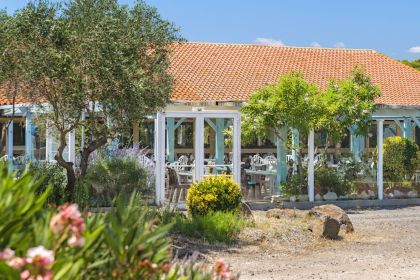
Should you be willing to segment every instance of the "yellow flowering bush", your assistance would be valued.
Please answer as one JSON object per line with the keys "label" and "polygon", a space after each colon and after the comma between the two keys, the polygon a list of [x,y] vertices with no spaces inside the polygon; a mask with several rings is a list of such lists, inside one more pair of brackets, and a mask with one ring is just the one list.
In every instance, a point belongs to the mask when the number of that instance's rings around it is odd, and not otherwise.
{"label": "yellow flowering bush", "polygon": [[235,211],[239,209],[242,197],[240,189],[237,183],[231,178],[225,175],[213,177],[214,176],[208,177],[201,181],[193,184],[189,189],[187,195],[186,203],[188,211],[192,216],[199,215],[204,215],[210,212],[219,211]]}

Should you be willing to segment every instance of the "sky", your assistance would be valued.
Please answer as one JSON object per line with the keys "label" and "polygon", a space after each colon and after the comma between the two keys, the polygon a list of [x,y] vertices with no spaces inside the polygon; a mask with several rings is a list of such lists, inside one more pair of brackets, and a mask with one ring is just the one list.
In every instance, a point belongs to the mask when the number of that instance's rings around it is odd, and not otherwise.
{"label": "sky", "polygon": [[[313,47],[374,49],[394,58],[412,60],[420,58],[420,0],[266,0],[144,0],[150,5],[156,7],[163,18],[173,22],[180,28],[182,36],[189,41],[202,42],[241,43],[298,46]],[[0,8],[7,8],[8,13],[12,13],[26,4],[27,0],[0,0]],[[131,4],[136,0],[118,0],[123,4]]]}

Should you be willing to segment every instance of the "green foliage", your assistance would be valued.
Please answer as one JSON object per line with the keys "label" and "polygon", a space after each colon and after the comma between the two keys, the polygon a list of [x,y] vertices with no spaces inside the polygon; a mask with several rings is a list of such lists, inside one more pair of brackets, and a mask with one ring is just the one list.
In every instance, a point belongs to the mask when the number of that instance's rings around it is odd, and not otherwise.
{"label": "green foliage", "polygon": [[[170,246],[170,241],[167,235],[172,224],[162,225],[156,225],[156,214],[147,207],[140,204],[140,198],[137,194],[132,195],[128,202],[125,197],[120,197],[110,212],[93,214],[80,220],[80,214],[72,204],[72,213],[60,207],[58,214],[54,209],[44,207],[51,188],[47,189],[39,195],[37,193],[43,180],[33,180],[28,172],[24,172],[19,178],[15,178],[15,173],[9,172],[7,166],[3,165],[0,168],[0,253],[9,248],[15,252],[15,256],[26,262],[25,266],[31,266],[31,273],[42,274],[51,273],[54,279],[186,279],[212,279],[213,272],[204,272],[202,268],[194,265],[178,265],[171,261]],[[31,263],[25,254],[35,247],[41,248],[45,252],[50,252],[53,257],[50,264],[46,264],[41,261],[37,264]],[[0,258],[0,279],[20,279],[20,271],[2,258],[3,254]],[[69,241],[75,225],[82,231],[80,237],[84,242],[78,245],[71,245]],[[72,222],[62,216],[72,217]]]}
{"label": "green foliage", "polygon": [[[133,125],[143,120],[146,115],[151,114],[166,106],[172,91],[173,79],[169,72],[169,58],[170,44],[180,39],[177,28],[171,23],[161,18],[156,9],[147,5],[144,1],[137,1],[132,5],[122,5],[116,0],[103,0],[67,1],[63,4],[54,1],[41,0],[30,2],[23,8],[10,16],[2,12],[0,16],[0,84],[4,85],[4,92],[12,101],[17,92],[31,103],[38,105],[37,122],[43,126],[47,124],[56,131],[59,142],[56,158],[57,162],[66,169],[68,181],[67,190],[73,195],[76,179],[72,165],[63,158],[67,134],[73,130],[77,131],[83,126],[89,134],[81,154],[82,160],[81,168],[83,176],[87,168],[87,162],[90,154],[107,143],[107,139],[116,137],[116,133],[128,133]],[[84,123],[81,119],[80,111],[85,111],[89,117]]]}
{"label": "green foliage", "polygon": [[55,163],[47,162],[34,162],[29,165],[28,171],[36,178],[42,179],[41,187],[37,190],[37,194],[41,194],[46,190],[49,185],[53,189],[50,195],[46,201],[50,204],[59,205],[67,201],[65,189],[66,185],[66,175],[64,169],[59,165]]}
{"label": "green foliage", "polygon": [[384,140],[383,155],[383,162],[384,178],[387,180],[399,182],[404,180],[405,176],[411,177],[419,166],[418,151],[420,150],[413,140],[397,136],[388,138]]}
{"label": "green foliage", "polygon": [[370,167],[366,158],[366,156],[362,155],[362,157],[361,161],[356,160],[352,154],[348,154],[350,155],[343,155],[340,159],[337,170],[340,176],[346,181],[351,182],[357,179],[365,176],[369,174],[370,168]]}
{"label": "green foliage", "polygon": [[93,204],[100,206],[109,206],[114,198],[119,194],[125,195],[127,199],[133,191],[140,192],[144,194],[149,194],[153,191],[148,188],[148,179],[149,173],[137,160],[129,158],[124,158],[112,157],[105,159],[101,159],[94,161],[88,170],[88,172],[84,179],[92,186],[92,199],[94,200]]}
{"label": "green foliage", "polygon": [[417,59],[412,61],[404,60],[401,61],[402,63],[414,68],[415,69],[419,70],[420,72],[420,59]]}
{"label": "green foliage", "polygon": [[316,86],[305,81],[300,73],[296,72],[290,72],[281,76],[276,84],[266,86],[258,90],[251,95],[247,104],[244,105],[241,110],[243,118],[242,127],[243,141],[250,142],[257,136],[268,138],[272,131],[279,135],[281,127],[292,127],[302,131],[308,131],[310,127],[318,127],[318,116],[322,113],[321,108],[317,104],[318,90]]}
{"label": "green foliage", "polygon": [[348,128],[354,128],[356,135],[366,135],[370,129],[371,115],[375,108],[375,99],[380,96],[380,91],[378,87],[372,83],[370,77],[366,76],[362,68],[355,67],[352,71],[348,79],[338,81],[332,80],[329,84],[327,90],[319,97],[323,110],[323,114],[321,118],[321,125],[335,142],[341,140],[344,135],[348,133]]}
{"label": "green foliage", "polygon": [[303,183],[301,177],[299,174],[293,174],[287,178],[286,183],[284,183],[280,185],[281,193],[287,196],[296,196],[302,194],[307,194],[307,184],[305,176],[304,179]]}
{"label": "green foliage", "polygon": [[176,216],[175,220],[175,224],[173,228],[173,232],[181,235],[204,240],[210,243],[219,242],[228,244],[233,242],[236,240],[242,229],[251,224],[249,220],[246,219],[236,212],[226,212],[219,211],[215,212],[209,212],[204,215],[193,216],[190,218],[183,216]]}
{"label": "green foliage", "polygon": [[352,186],[350,182],[344,179],[344,177],[339,174],[335,169],[323,167],[320,167],[315,170],[315,186],[320,194],[324,194],[328,192],[335,192],[339,196],[348,194],[350,191]]}
{"label": "green foliage", "polygon": [[193,184],[188,190],[186,204],[189,213],[193,216],[206,214],[213,211],[237,211],[240,206],[242,197],[240,189],[236,182],[231,178],[224,175],[219,176],[211,176],[206,178],[199,182]]}
{"label": "green foliage", "polygon": [[0,166],[0,238],[0,249],[5,248],[8,246],[22,248],[26,250],[29,242],[33,241],[34,237],[31,236],[32,222],[43,208],[51,191],[51,187],[47,187],[43,192],[39,192],[43,180],[31,178],[31,174],[26,171],[19,177],[15,178],[16,174],[8,169],[7,164],[1,163]]}

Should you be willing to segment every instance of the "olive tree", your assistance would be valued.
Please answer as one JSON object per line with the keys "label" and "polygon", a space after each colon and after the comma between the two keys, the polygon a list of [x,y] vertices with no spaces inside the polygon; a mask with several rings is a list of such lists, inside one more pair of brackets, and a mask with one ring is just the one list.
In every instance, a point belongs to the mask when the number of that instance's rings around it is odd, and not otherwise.
{"label": "olive tree", "polygon": [[[89,134],[85,145],[81,147],[81,175],[87,174],[89,154],[102,147],[119,133],[127,132],[147,115],[165,106],[169,100],[172,89],[172,76],[168,73],[170,44],[174,41],[179,40],[178,31],[171,23],[162,19],[155,9],[138,0],[133,6],[121,6],[117,0],[74,0],[61,4],[51,3],[45,0],[40,0],[35,3],[31,3],[14,14],[8,22],[11,35],[19,38],[13,50],[20,53],[18,74],[16,78],[3,74],[0,81],[16,83],[19,94],[28,99],[39,108],[38,121],[54,129],[58,135],[59,145],[55,158],[59,164],[66,169],[68,179],[67,190],[69,194],[73,194],[76,177],[72,162],[66,161],[62,155],[67,145],[66,136],[72,131],[85,127]],[[82,112],[86,112],[87,120],[82,120]],[[8,42],[4,42],[6,48],[10,48]]]}

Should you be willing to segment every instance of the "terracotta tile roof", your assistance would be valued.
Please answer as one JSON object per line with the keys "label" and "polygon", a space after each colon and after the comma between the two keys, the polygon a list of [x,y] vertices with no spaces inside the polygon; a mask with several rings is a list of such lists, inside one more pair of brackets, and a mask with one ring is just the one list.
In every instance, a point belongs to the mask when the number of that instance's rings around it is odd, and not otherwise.
{"label": "terracotta tile roof", "polygon": [[280,46],[273,46],[208,43],[175,43],[173,47],[170,70],[175,77],[175,84],[172,100],[189,102],[200,101],[246,101],[251,93],[262,86],[275,82],[281,74],[292,70],[301,72],[306,80],[316,84],[321,88],[325,88],[329,80],[333,78],[340,79],[347,78],[350,72],[354,66],[360,66],[365,68],[366,72],[381,89],[382,96],[377,99],[377,104],[394,105],[420,105],[420,72],[373,50],[309,48]]}

